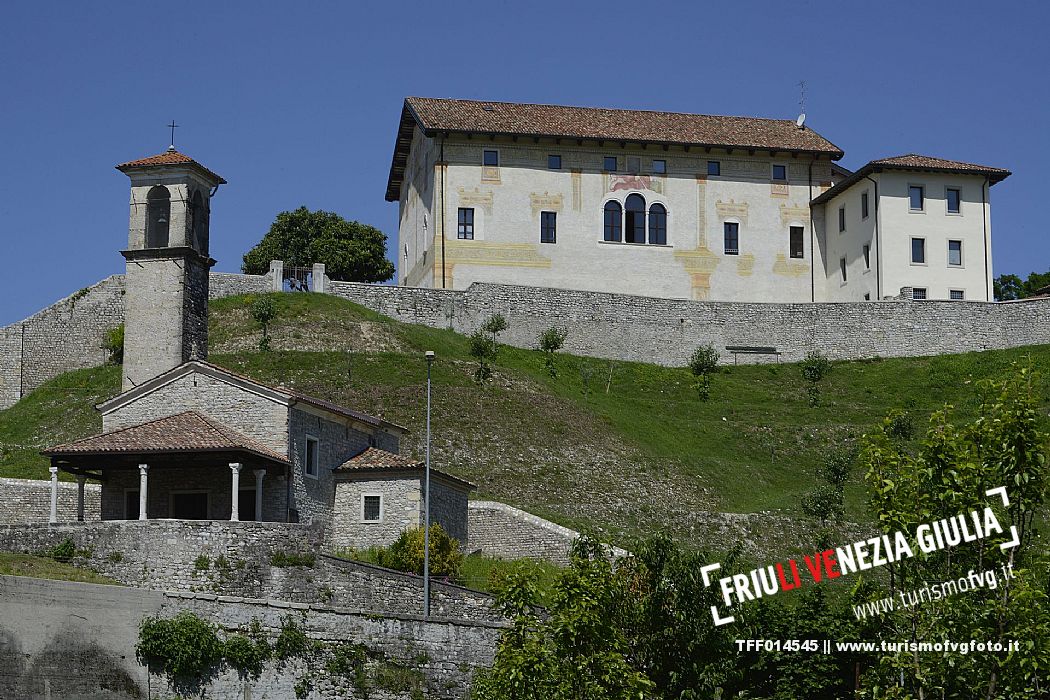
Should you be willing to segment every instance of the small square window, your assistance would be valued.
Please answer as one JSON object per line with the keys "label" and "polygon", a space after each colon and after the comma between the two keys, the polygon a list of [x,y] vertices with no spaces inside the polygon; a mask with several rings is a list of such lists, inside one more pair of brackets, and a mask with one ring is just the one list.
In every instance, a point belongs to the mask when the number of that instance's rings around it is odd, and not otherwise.
{"label": "small square window", "polygon": [[561,155],[548,155],[548,169],[555,170],[560,170],[562,167],[562,159]]}
{"label": "small square window", "polygon": [[841,280],[843,283],[847,282],[847,261],[845,257],[841,257],[840,260],[840,272]]}
{"label": "small square window", "polygon": [[869,215],[869,203],[868,192],[863,192],[861,195],[861,211],[862,219],[867,219]]}
{"label": "small square window", "polygon": [[641,157],[629,156],[626,159],[626,169],[628,173],[637,174],[641,172]]}
{"label": "small square window", "polygon": [[724,225],[724,253],[727,255],[739,255],[739,223],[727,222]]}
{"label": "small square window", "polygon": [[784,165],[774,164],[772,167],[772,180],[780,182],[786,182],[787,180],[786,166]]}
{"label": "small square window", "polygon": [[605,156],[603,159],[603,170],[610,172],[615,172],[617,169],[617,158],[614,156]]}
{"label": "small square window", "polygon": [[483,164],[486,166],[499,167],[499,153],[495,150],[483,150]]}
{"label": "small square window", "polygon": [[655,174],[666,174],[666,160],[652,160],[652,172]]}
{"label": "small square window", "polygon": [[965,300],[965,294],[964,290],[952,289],[950,292],[950,300]]}
{"label": "small square window", "polygon": [[870,269],[870,245],[866,243],[863,247],[863,257],[864,261],[865,269]]}
{"label": "small square window", "polygon": [[909,186],[909,209],[912,211],[924,211],[924,186]]}
{"label": "small square window", "polygon": [[950,213],[960,213],[961,194],[959,188],[947,188],[946,192],[947,212]]}
{"label": "small square window", "polygon": [[870,301],[870,293],[865,293],[864,296],[864,300],[866,301]]}
{"label": "small square window", "polygon": [[791,258],[799,259],[804,258],[804,228],[800,226],[791,226],[789,232],[789,253]]}
{"label": "small square window", "polygon": [[924,238],[911,238],[911,262],[914,264],[926,264],[926,253],[925,244],[926,242]]}
{"label": "small square window", "polygon": [[457,239],[474,240],[474,208],[458,208]]}
{"label": "small square window", "polygon": [[380,522],[382,514],[382,497],[379,495],[364,495],[362,498],[362,520],[368,522]]}
{"label": "small square window", "polygon": [[707,174],[710,176],[720,176],[720,161],[707,161]]}
{"label": "small square window", "polygon": [[541,220],[540,243],[556,243],[556,212],[543,211],[541,214]]}
{"label": "small square window", "polygon": [[915,287],[912,291],[912,299],[917,300],[923,300],[927,299],[927,289]]}
{"label": "small square window", "polygon": [[846,212],[844,204],[838,211],[838,230],[840,233],[846,231]]}
{"label": "small square window", "polygon": [[319,474],[319,442],[316,438],[308,436],[306,439],[306,445],[304,467],[305,475],[316,478]]}
{"label": "small square window", "polygon": [[948,265],[951,266],[961,267],[963,262],[962,257],[962,240],[948,240]]}

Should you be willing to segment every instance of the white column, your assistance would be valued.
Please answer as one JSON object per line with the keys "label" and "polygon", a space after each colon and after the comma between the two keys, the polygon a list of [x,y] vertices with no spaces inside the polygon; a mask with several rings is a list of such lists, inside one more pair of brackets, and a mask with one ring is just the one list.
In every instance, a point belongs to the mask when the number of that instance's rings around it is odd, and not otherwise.
{"label": "white column", "polygon": [[49,523],[57,523],[58,482],[58,466],[49,466],[51,484],[50,499],[50,508]]}
{"label": "white column", "polygon": [[86,477],[82,476],[77,476],[78,491],[77,512],[78,521],[84,521],[85,507],[85,487]]}
{"label": "white column", "polygon": [[140,475],[139,516],[139,520],[147,520],[147,473],[149,468],[147,464],[139,464]]}
{"label": "white column", "polygon": [[230,521],[239,521],[238,505],[239,491],[239,474],[242,464],[238,463],[229,463],[232,474],[232,482],[231,491],[232,495],[231,514]]}
{"label": "white column", "polygon": [[255,507],[256,521],[263,521],[263,515],[262,511],[263,503],[263,480],[266,472],[265,469],[256,469],[254,472],[256,478],[255,487],[256,485],[255,496]]}

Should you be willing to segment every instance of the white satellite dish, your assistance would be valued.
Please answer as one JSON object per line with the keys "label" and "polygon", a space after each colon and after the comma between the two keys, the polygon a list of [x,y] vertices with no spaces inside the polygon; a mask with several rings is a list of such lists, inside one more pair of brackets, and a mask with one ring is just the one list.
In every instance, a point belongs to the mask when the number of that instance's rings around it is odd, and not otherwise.
{"label": "white satellite dish", "polygon": [[796,120],[796,126],[800,129],[804,128],[804,124],[806,119],[806,113],[801,113]]}

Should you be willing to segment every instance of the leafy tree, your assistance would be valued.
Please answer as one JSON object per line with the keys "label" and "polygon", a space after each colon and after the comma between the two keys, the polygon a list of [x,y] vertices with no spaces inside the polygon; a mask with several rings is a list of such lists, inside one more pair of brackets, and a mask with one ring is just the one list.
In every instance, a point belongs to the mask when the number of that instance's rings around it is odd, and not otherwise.
{"label": "leafy tree", "polygon": [[508,324],[506,318],[501,314],[495,314],[482,324],[481,329],[485,332],[491,334],[493,343],[496,343],[498,334],[508,329]]}
{"label": "leafy tree", "polygon": [[109,353],[108,362],[114,365],[122,365],[124,357],[125,326],[123,323],[106,331],[101,347]]}
{"label": "leafy tree", "polygon": [[476,383],[482,384],[491,378],[492,372],[491,365],[495,360],[498,353],[498,344],[490,334],[483,327],[479,327],[468,338],[468,346],[469,354],[479,363],[474,375]]}
{"label": "leafy tree", "polygon": [[[379,565],[398,570],[422,575],[424,567],[424,530],[421,526],[404,530],[388,548],[378,550]],[[439,524],[431,524],[429,536],[430,543],[430,573],[437,576],[454,577],[458,575],[463,559],[463,555],[459,548],[459,542],[448,534]]]}
{"label": "leafy tree", "polygon": [[831,361],[820,351],[809,351],[800,366],[803,377],[809,384],[807,388],[807,393],[810,407],[817,407],[820,402],[820,396],[819,383],[832,371]]}
{"label": "leafy tree", "polygon": [[700,400],[707,401],[710,397],[710,376],[716,369],[720,355],[714,348],[712,343],[696,348],[690,358],[688,365],[690,370],[693,375]]}
{"label": "leafy tree", "polygon": [[552,326],[541,333],[538,338],[539,349],[544,353],[544,364],[551,378],[557,378],[557,367],[555,361],[555,353],[563,347],[568,334],[568,330],[556,326]]}
{"label": "leafy tree", "polygon": [[276,316],[277,310],[273,297],[269,295],[263,295],[254,298],[251,303],[250,310],[253,319],[260,325],[262,332],[262,336],[259,343],[259,352],[267,352],[270,348],[270,341],[268,333],[269,324]]}
{"label": "leafy tree", "polygon": [[286,265],[306,267],[316,263],[325,263],[327,275],[335,280],[363,282],[382,282],[391,279],[394,273],[394,266],[386,257],[386,235],[378,229],[355,221],[349,221],[332,212],[308,210],[304,207],[279,213],[264,238],[243,257],[242,271],[247,274],[266,274],[271,260],[283,260]]}
{"label": "leafy tree", "polygon": [[1017,275],[1003,274],[993,280],[993,292],[996,300],[1005,301],[1027,298],[1033,296],[1040,290],[1050,285],[1050,271],[1043,273],[1031,272],[1027,279],[1023,280]]}

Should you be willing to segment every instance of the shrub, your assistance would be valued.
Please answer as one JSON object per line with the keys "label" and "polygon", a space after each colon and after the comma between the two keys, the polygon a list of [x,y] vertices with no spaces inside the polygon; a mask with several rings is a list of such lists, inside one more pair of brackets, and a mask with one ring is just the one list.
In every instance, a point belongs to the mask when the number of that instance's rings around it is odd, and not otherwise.
{"label": "shrub", "polygon": [[70,562],[74,557],[76,552],[74,543],[71,539],[67,537],[60,543],[47,550],[47,556],[59,562]]}
{"label": "shrub", "polygon": [[194,569],[197,571],[204,571],[209,569],[211,563],[209,557],[202,554],[197,556],[194,562]]}
{"label": "shrub", "polygon": [[260,326],[262,331],[262,336],[259,343],[259,352],[265,352],[270,349],[270,342],[268,332],[270,322],[276,317],[277,309],[273,298],[269,295],[263,295],[254,298],[251,303],[250,307],[250,311],[253,318]]}
{"label": "shrub", "polygon": [[498,334],[508,329],[508,324],[505,318],[502,314],[496,314],[483,323],[481,327],[481,331],[491,334],[493,343],[496,343]]}
{"label": "shrub", "polygon": [[908,410],[900,409],[896,409],[889,414],[885,432],[892,437],[902,441],[907,441],[912,439],[914,435],[914,423],[912,415]]}
{"label": "shrub", "polygon": [[803,377],[809,384],[807,391],[810,407],[817,407],[820,402],[819,382],[831,372],[832,366],[828,357],[819,351],[809,351],[800,366]]}
{"label": "shrub", "polygon": [[541,333],[538,338],[539,349],[545,354],[544,362],[549,374],[553,378],[557,378],[557,370],[555,362],[555,353],[563,348],[568,333],[567,329],[552,326]]}
{"label": "shrub", "polygon": [[152,666],[166,673],[170,679],[200,680],[212,673],[222,660],[224,647],[217,634],[217,627],[188,611],[181,611],[172,618],[145,617],[140,625],[136,654],[141,663]]}
{"label": "shrub", "polygon": [[108,330],[105,335],[102,343],[100,347],[108,352],[108,363],[115,365],[119,365],[123,364],[124,350],[125,325],[121,324]]}
{"label": "shrub", "polygon": [[242,675],[249,675],[258,678],[261,673],[264,663],[270,658],[272,651],[265,639],[252,639],[240,634],[233,634],[226,639],[223,645],[223,654],[228,664]]}
{"label": "shrub", "polygon": [[315,563],[315,554],[308,552],[286,552],[282,550],[278,550],[271,553],[270,560],[271,566],[283,568],[297,566],[313,567]]}
{"label": "shrub", "polygon": [[477,383],[482,384],[490,378],[492,374],[490,365],[496,358],[498,351],[498,346],[494,339],[487,334],[484,328],[478,328],[468,337],[469,354],[477,361],[478,365],[474,377]]}
{"label": "shrub", "polygon": [[368,650],[365,645],[346,642],[335,645],[331,650],[333,655],[326,661],[326,668],[330,674],[351,677],[355,677],[361,674],[367,657]]}
{"label": "shrub", "polygon": [[801,502],[802,511],[808,516],[819,519],[823,526],[829,521],[837,520],[844,515],[843,493],[841,488],[827,485],[819,487],[812,492],[803,495]]}
{"label": "shrub", "polygon": [[853,449],[846,449],[825,454],[819,473],[820,477],[831,486],[842,488],[847,481],[857,452]]}
{"label": "shrub", "polygon": [[273,646],[273,656],[282,661],[295,657],[305,656],[311,645],[310,640],[297,622],[294,615],[290,614],[282,618],[280,632]]}
{"label": "shrub", "polygon": [[[395,542],[379,555],[380,565],[422,576],[424,564],[424,528],[418,527],[403,531]],[[430,553],[429,562],[431,575],[456,577],[464,559],[457,540],[449,536],[439,524],[432,524],[430,528]]]}
{"label": "shrub", "polygon": [[700,400],[707,401],[710,397],[710,376],[716,369],[720,355],[711,344],[698,347],[692,354],[688,366],[695,379],[695,384]]}

